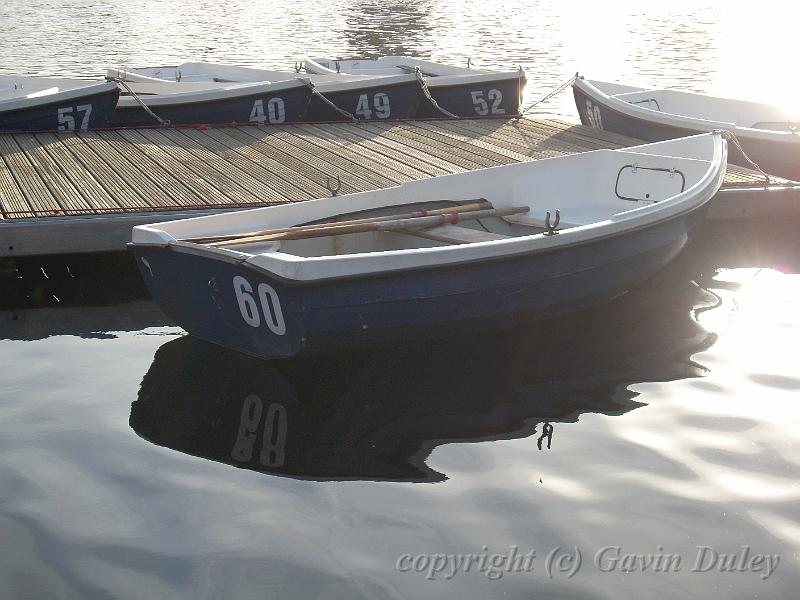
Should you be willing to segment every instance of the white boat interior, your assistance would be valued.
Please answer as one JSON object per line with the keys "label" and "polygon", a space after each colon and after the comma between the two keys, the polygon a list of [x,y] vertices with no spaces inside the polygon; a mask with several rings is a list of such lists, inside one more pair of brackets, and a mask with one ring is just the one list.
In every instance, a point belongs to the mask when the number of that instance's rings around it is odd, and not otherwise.
{"label": "white boat interior", "polygon": [[[290,80],[300,77],[307,77],[308,74],[292,70],[288,71],[272,70],[215,64],[202,62],[192,62],[174,66],[164,66],[133,69],[107,69],[107,76],[130,83],[143,84],[156,84],[165,82],[178,83],[185,85],[200,85],[214,83],[270,82]],[[339,74],[317,74],[311,79],[315,82],[338,81],[349,81],[370,78],[366,76]]]}
{"label": "white boat interior", "polygon": [[[720,186],[725,170],[725,144],[720,134],[707,134],[619,150],[599,150],[576,155],[510,165],[410,182],[397,187],[298,203],[138,227],[134,229],[134,244],[172,246],[182,251],[208,253],[248,261],[290,279],[315,279],[452,262],[547,249],[616,233],[672,216],[708,201]],[[422,209],[431,211],[486,202],[476,210],[442,218],[407,214]],[[555,211],[560,210],[560,221],[554,229]],[[358,219],[358,225],[337,224]],[[546,231],[547,215],[550,211],[550,231]]]}
{"label": "white boat interior", "polygon": [[50,102],[54,100],[54,96],[58,95],[58,100],[66,100],[111,90],[115,84],[94,80],[63,79],[27,76],[0,75],[0,106],[4,110],[10,110],[25,106],[33,106]]}
{"label": "white boat interior", "polygon": [[[122,95],[119,106],[133,106],[137,103],[130,92],[140,96],[148,96],[147,103],[194,102],[217,99],[221,97],[233,97],[249,93],[275,91],[306,85],[309,81],[322,93],[332,93],[367,87],[403,83],[414,80],[414,75],[404,74],[383,77],[378,80],[372,77],[341,75],[309,75],[305,73],[269,71],[235,67],[228,67],[206,63],[186,63],[194,67],[201,66],[208,68],[190,77],[168,78],[185,67],[157,67],[132,71],[109,69],[107,75],[108,79],[123,81],[124,85],[120,84]],[[226,70],[224,77],[218,77],[217,68]],[[245,72],[237,78],[233,73],[240,70]],[[164,78],[158,78],[154,74],[161,74]]]}
{"label": "white boat interior", "polygon": [[342,60],[323,58],[306,58],[303,62],[306,72],[335,74],[339,73],[378,76],[414,72],[414,68],[419,68],[424,76],[429,77],[485,73],[489,71],[464,67],[453,66],[406,56],[385,56],[374,60],[364,59]]}
{"label": "white boat interior", "polygon": [[[390,56],[371,61],[339,61],[324,59],[307,59],[302,62],[303,71],[284,71],[225,65],[201,62],[189,62],[174,66],[162,66],[132,69],[122,68],[107,69],[107,77],[121,80],[133,86],[157,85],[166,82],[198,86],[206,84],[222,84],[252,82],[274,82],[292,80],[302,77],[309,79],[318,85],[369,80],[394,76],[399,81],[415,78],[415,68],[419,67],[423,77],[430,78],[429,85],[435,86],[451,84],[468,75],[471,81],[506,79],[518,79],[520,71],[496,72],[470,68],[450,66],[409,57],[394,57]],[[134,87],[135,93],[147,93],[145,87]],[[193,89],[207,89],[200,86]]]}
{"label": "white boat interior", "polygon": [[[146,103],[148,107],[169,106],[180,104],[193,104],[231,99],[238,97],[277,92],[306,85],[301,81],[295,80],[287,81],[226,84],[201,84],[185,87],[181,84],[170,84],[165,82],[158,84],[134,84],[129,86],[138,96],[142,95],[146,96]],[[140,106],[139,101],[123,89],[123,95],[119,98],[118,107],[124,108]]]}
{"label": "white boat interior", "polygon": [[418,67],[422,76],[428,79],[428,85],[433,86],[447,85],[457,81],[466,76],[476,82],[487,80],[508,79],[516,79],[520,77],[521,70],[498,72],[467,67],[461,67],[449,65],[407,56],[386,56],[371,60],[363,59],[341,60],[322,58],[305,58],[302,65],[307,73],[332,75],[337,74],[357,75],[374,77],[381,76],[397,75],[403,73],[414,73]]}
{"label": "white boat interior", "polygon": [[640,107],[666,114],[713,122],[720,125],[733,125],[738,128],[764,129],[775,131],[793,131],[800,126],[800,115],[769,104],[711,96],[696,93],[667,89],[648,89],[590,80],[589,83],[610,97]]}

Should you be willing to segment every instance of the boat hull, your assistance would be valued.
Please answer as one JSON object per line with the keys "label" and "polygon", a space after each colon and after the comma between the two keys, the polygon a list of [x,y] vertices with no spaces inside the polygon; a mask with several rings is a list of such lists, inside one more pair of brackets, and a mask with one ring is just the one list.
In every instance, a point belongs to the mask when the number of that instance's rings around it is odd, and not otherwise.
{"label": "boat hull", "polygon": [[[596,128],[650,142],[654,142],[684,137],[706,132],[712,129],[694,129],[677,127],[635,117],[621,112],[610,106],[601,99],[590,95],[577,87],[573,87],[575,102],[582,124]],[[765,171],[770,174],[794,180],[800,180],[800,136],[792,136],[788,142],[774,141],[752,138],[739,134],[738,139],[747,155]],[[745,167],[752,168],[752,164],[733,143],[728,147],[728,162]]]}
{"label": "boat hull", "polygon": [[[230,124],[276,124],[302,121],[305,117],[309,103],[311,91],[303,85],[292,88],[231,97],[224,97],[213,100],[193,102],[176,102],[172,104],[153,104],[150,108],[159,117],[175,125]],[[117,107],[112,116],[111,122],[113,126],[128,127],[158,125],[159,121],[137,104],[133,106]],[[147,104],[147,95],[142,100]]]}
{"label": "boat hull", "polygon": [[[321,90],[324,94],[325,98],[341,109],[353,115],[356,119],[366,120],[407,119],[414,117],[423,98],[419,85],[415,80],[387,85],[372,85],[355,88],[351,90],[328,92]],[[314,94],[310,100],[304,120],[311,121],[347,121],[351,119],[336,110]]]}
{"label": "boat hull", "polygon": [[0,112],[0,131],[68,131],[101,128],[107,126],[117,103],[119,92],[118,88],[63,100],[54,99],[54,101],[36,106]]}
{"label": "boat hull", "polygon": [[271,359],[435,336],[469,334],[483,330],[508,328],[533,319],[571,312],[623,294],[670,262],[686,246],[691,229],[704,218],[703,207],[637,230],[548,251],[466,264],[388,273],[378,276],[311,282],[288,282],[241,262],[222,260],[204,253],[189,252],[174,246],[161,247],[132,245],[142,276],[153,298],[170,317],[196,337],[261,358]]}
{"label": "boat hull", "polygon": [[[512,79],[505,78],[492,81],[468,82],[442,86],[428,85],[431,96],[441,108],[457,116],[468,118],[513,116],[519,114],[521,98],[526,81],[524,77]],[[415,117],[420,118],[439,118],[446,116],[425,98],[420,104]]]}

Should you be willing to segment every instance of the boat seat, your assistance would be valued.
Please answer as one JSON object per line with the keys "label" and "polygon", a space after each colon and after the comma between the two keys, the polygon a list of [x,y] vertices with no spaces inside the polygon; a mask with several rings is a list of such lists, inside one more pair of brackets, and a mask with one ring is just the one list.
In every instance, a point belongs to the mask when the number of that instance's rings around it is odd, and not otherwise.
{"label": "boat seat", "polygon": [[450,224],[444,224],[430,228],[402,230],[397,232],[451,244],[457,244],[483,242],[504,239],[511,237],[506,235],[493,233]]}

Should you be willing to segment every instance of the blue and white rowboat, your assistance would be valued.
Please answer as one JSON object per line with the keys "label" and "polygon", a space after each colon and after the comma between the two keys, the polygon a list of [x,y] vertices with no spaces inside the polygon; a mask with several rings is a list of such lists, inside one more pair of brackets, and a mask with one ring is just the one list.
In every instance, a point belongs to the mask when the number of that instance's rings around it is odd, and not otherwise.
{"label": "blue and white rowboat", "polygon": [[386,56],[373,60],[364,59],[338,60],[323,58],[307,58],[302,62],[307,73],[334,75],[383,77],[418,71],[433,101],[422,102],[415,116],[419,118],[441,117],[448,113],[460,117],[492,117],[513,116],[519,114],[526,77],[523,69],[501,72],[453,66],[406,56]]}
{"label": "blue and white rowboat", "polygon": [[32,77],[0,76],[0,131],[65,131],[93,129],[106,126],[120,94],[115,83]]}
{"label": "blue and white rowboat", "polygon": [[229,124],[233,123],[272,124],[303,121],[312,92],[302,81],[294,80],[274,83],[266,82],[258,83],[205,86],[186,88],[169,88],[162,84],[155,90],[150,84],[146,89],[131,87],[137,96],[125,95],[121,97],[111,120],[113,126],[130,127],[159,124],[159,119],[174,124]]}
{"label": "blue and white rowboat", "polygon": [[[508,165],[407,183],[397,187],[272,207],[135,227],[130,245],[152,297],[168,315],[194,336],[255,356],[269,359],[418,337],[502,328],[530,319],[571,311],[621,295],[671,261],[685,247],[693,227],[703,219],[707,201],[717,192],[725,173],[727,148],[720,132],[619,150],[600,150],[572,156]],[[545,215],[560,210],[558,227]]]}
{"label": "blue and white rowboat", "polygon": [[[521,69],[508,72],[496,72],[471,68],[457,67],[410,57],[387,56],[374,60],[339,61],[326,59],[307,59],[302,63],[307,77],[328,97],[340,107],[362,119],[443,117],[450,114],[462,117],[495,117],[512,116],[519,113],[522,92],[527,81]],[[298,72],[274,70],[196,62],[172,66],[161,66],[136,69],[110,69],[108,75],[133,84],[163,81],[192,85],[214,83],[218,84],[284,80],[298,78]],[[336,98],[336,88],[342,84],[359,93],[352,98]],[[332,115],[328,111],[318,115],[313,104],[309,111],[308,120],[321,120]],[[427,98],[428,93],[439,108]],[[319,100],[314,98],[319,107],[324,108]]]}
{"label": "blue and white rowboat", "polygon": [[[572,85],[577,108],[583,124],[647,141],[667,140],[722,128],[735,134],[748,157],[768,173],[800,181],[800,116],[770,104],[716,97],[670,89],[649,89],[579,78]],[[730,149],[730,162],[747,167],[752,165],[735,146]]]}
{"label": "blue and white rowboat", "polygon": [[[330,121],[408,119],[415,116],[424,97],[419,84],[413,75],[398,75],[380,78],[308,75],[291,72],[269,71],[199,63],[196,70],[189,69],[192,64],[172,68],[160,67],[130,70],[110,69],[107,76],[121,81],[161,118],[176,123],[243,123],[326,122]],[[116,121],[130,125],[133,114],[148,122],[155,122],[134,98],[123,96]],[[270,103],[282,102],[284,109],[278,115],[258,108],[257,103]],[[197,75],[183,75],[182,67]]]}

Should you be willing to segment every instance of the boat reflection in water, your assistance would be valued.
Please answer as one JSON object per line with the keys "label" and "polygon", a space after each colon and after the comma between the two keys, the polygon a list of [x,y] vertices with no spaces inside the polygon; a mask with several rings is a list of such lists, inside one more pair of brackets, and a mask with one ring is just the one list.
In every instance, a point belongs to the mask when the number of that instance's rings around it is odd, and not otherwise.
{"label": "boat reflection in water", "polygon": [[684,276],[663,279],[592,312],[548,322],[510,334],[314,358],[267,362],[214,346],[188,336],[168,342],[158,350],[131,411],[130,426],[150,442],[193,455],[261,472],[314,480],[374,480],[436,482],[447,478],[424,463],[435,446],[451,442],[470,442],[536,436],[540,451],[558,450],[558,422],[575,422],[581,413],[621,414],[640,405],[625,385],[632,382],[674,379],[701,375],[704,369],[690,361],[689,355],[714,341],[692,318],[692,310],[714,298]]}

